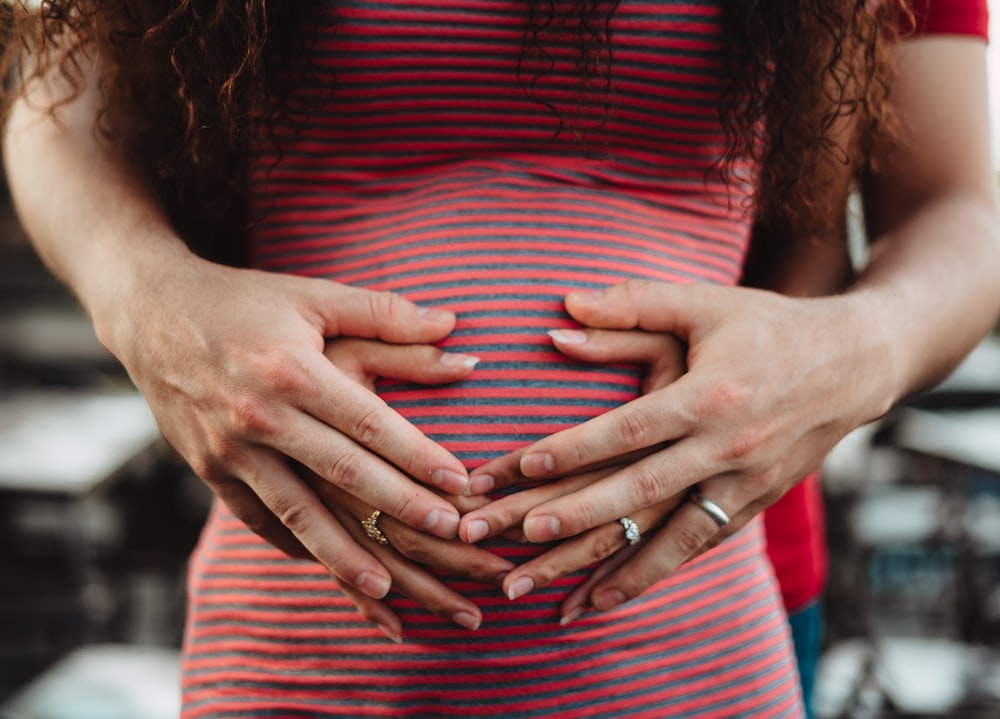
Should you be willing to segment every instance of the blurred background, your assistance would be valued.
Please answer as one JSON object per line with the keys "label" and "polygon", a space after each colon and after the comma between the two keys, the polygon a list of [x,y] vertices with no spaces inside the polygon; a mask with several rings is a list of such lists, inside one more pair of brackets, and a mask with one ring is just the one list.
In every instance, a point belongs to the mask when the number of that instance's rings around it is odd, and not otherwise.
{"label": "blurred background", "polygon": [[[208,491],[165,446],[144,403],[115,361],[103,350],[72,297],[46,272],[16,224],[5,186],[0,181],[0,719],[140,719],[178,716],[178,649],[183,628],[185,567],[210,501]],[[947,382],[848,437],[833,453],[823,473],[832,572],[824,606],[826,631],[814,702],[818,717],[859,719],[889,717],[1000,717],[1000,334],[994,333]],[[1000,119],[1000,41],[991,49],[993,116]],[[992,36],[1000,40],[1000,0],[991,0]],[[1000,146],[994,150],[1000,180]]]}

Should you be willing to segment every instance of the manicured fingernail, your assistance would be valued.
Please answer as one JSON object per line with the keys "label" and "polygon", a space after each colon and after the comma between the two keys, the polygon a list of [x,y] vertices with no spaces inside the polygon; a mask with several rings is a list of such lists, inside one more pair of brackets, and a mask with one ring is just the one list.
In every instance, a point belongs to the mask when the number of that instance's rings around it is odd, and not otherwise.
{"label": "manicured fingernail", "polygon": [[520,469],[523,474],[528,477],[535,477],[551,473],[554,469],[554,459],[550,453],[531,453],[523,456],[520,461]]}
{"label": "manicured fingernail", "polygon": [[584,612],[584,607],[577,607],[573,609],[560,619],[560,625],[565,626],[580,617]]}
{"label": "manicured fingernail", "polygon": [[558,343],[576,345],[586,343],[588,339],[588,335],[581,331],[575,330],[562,329],[558,330],[550,330],[546,333]]}
{"label": "manicured fingernail", "polygon": [[512,601],[530,592],[534,587],[534,583],[532,579],[528,577],[519,577],[510,586],[507,593],[508,598]]}
{"label": "manicured fingernail", "polygon": [[550,541],[558,537],[560,530],[560,522],[557,517],[546,515],[540,516],[527,519],[524,523],[524,531],[529,540],[533,542],[545,542]]}
{"label": "manicured fingernail", "polygon": [[480,362],[480,358],[472,355],[456,353],[443,353],[440,357],[440,363],[446,366],[453,367],[471,368],[476,366]]}
{"label": "manicured fingernail", "polygon": [[443,310],[431,307],[418,307],[418,316],[423,319],[435,323],[441,323],[447,321],[451,321],[453,318],[453,313]]}
{"label": "manicured fingernail", "polygon": [[378,574],[365,571],[360,574],[356,581],[356,586],[366,594],[376,599],[381,599],[387,594],[390,588],[390,581]]}
{"label": "manicured fingernail", "polygon": [[459,517],[453,514],[444,512],[437,510],[432,510],[428,515],[424,523],[424,529],[429,530],[436,530],[434,533],[439,536],[449,537],[454,537],[457,532],[459,521]]}
{"label": "manicured fingernail", "polygon": [[467,534],[469,543],[474,543],[482,539],[488,535],[490,530],[489,524],[484,520],[477,519],[470,522],[468,526]]}
{"label": "manicured fingernail", "polygon": [[467,492],[470,495],[480,495],[492,491],[496,485],[496,479],[491,475],[485,474],[474,475],[469,477]]}
{"label": "manicured fingernail", "polygon": [[608,589],[600,592],[593,597],[593,603],[596,609],[603,612],[608,611],[624,603],[628,599],[621,590],[615,589]]}
{"label": "manicured fingernail", "polygon": [[430,479],[431,484],[438,487],[447,492],[454,494],[463,494],[467,491],[468,485],[468,480],[467,476],[454,470],[443,468],[437,468],[431,472]]}
{"label": "manicured fingernail", "polygon": [[477,630],[479,628],[481,619],[472,613],[464,611],[459,611],[452,615],[452,621],[461,626],[473,631]]}
{"label": "manicured fingernail", "polygon": [[385,625],[376,623],[376,626],[387,636],[393,641],[398,644],[401,644],[403,640],[400,634],[399,634],[389,627]]}

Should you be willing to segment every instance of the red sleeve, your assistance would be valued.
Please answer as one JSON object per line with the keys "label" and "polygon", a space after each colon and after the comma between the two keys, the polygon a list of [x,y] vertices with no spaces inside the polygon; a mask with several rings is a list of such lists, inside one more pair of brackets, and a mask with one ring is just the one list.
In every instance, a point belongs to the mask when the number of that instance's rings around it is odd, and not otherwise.
{"label": "red sleeve", "polygon": [[913,0],[912,5],[916,21],[915,34],[944,34],[975,35],[988,41],[988,17],[987,0]]}

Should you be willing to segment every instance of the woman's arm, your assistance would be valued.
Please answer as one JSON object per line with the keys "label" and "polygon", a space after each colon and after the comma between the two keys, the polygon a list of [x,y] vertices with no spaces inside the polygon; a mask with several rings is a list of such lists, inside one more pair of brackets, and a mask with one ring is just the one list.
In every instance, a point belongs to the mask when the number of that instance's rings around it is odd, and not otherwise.
{"label": "woman's arm", "polygon": [[12,109],[4,134],[4,155],[13,196],[24,225],[48,266],[75,292],[93,320],[101,340],[123,364],[147,399],[166,438],[243,521],[271,542],[291,553],[315,555],[340,580],[378,598],[387,592],[391,576],[381,564],[355,543],[304,482],[289,470],[286,458],[293,458],[365,502],[406,523],[446,538],[455,536],[459,513],[450,503],[410,478],[460,493],[468,481],[461,462],[413,428],[372,393],[347,378],[322,355],[326,338],[342,335],[378,338],[395,344],[439,341],[451,331],[455,318],[447,312],[425,312],[397,296],[354,289],[326,281],[227,268],[193,256],[168,223],[153,193],[93,128],[103,101],[98,87],[99,67],[94,63],[80,70],[81,92],[74,97],[58,74],[30,84]]}

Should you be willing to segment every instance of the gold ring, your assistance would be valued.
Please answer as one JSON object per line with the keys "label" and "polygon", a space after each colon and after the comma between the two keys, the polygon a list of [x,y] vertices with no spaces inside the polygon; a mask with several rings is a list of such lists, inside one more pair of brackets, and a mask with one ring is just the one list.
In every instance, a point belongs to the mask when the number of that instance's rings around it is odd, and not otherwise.
{"label": "gold ring", "polygon": [[360,521],[362,526],[370,539],[382,545],[388,545],[389,541],[378,526],[377,522],[381,514],[381,510],[375,509],[370,516]]}

